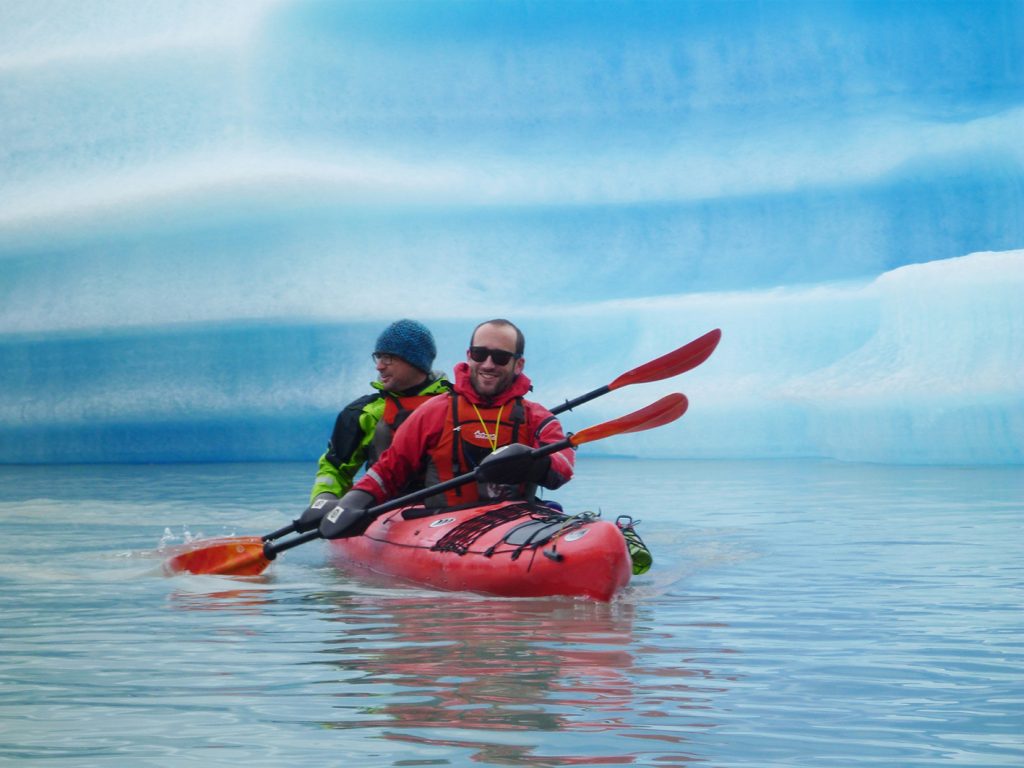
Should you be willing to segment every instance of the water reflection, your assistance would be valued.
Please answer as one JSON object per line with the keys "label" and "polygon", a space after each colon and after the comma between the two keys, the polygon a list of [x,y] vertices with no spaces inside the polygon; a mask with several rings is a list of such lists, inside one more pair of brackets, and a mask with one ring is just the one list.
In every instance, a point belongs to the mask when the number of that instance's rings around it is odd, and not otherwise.
{"label": "water reflection", "polygon": [[262,613],[275,602],[266,589],[234,588],[211,591],[191,592],[180,590],[171,592],[167,597],[172,608],[189,611],[228,611],[254,615]]}
{"label": "water reflection", "polygon": [[[329,647],[330,662],[349,676],[358,672],[365,697],[355,708],[346,694],[337,706],[339,717],[325,725],[337,728],[379,728],[381,738],[451,753],[452,748],[468,750],[473,760],[487,763],[560,765],[634,762],[650,758],[649,747],[629,752],[637,737],[671,742],[673,758],[684,757],[685,735],[636,731],[636,721],[660,718],[648,695],[676,699],[674,707],[694,695],[672,690],[694,676],[694,671],[660,664],[656,674],[666,677],[656,692],[637,689],[637,679],[646,675],[633,655],[636,606],[623,600],[609,604],[569,600],[504,600],[432,594],[388,599],[347,595],[336,598],[334,620],[342,625]],[[633,735],[633,741],[622,742],[622,735]]]}

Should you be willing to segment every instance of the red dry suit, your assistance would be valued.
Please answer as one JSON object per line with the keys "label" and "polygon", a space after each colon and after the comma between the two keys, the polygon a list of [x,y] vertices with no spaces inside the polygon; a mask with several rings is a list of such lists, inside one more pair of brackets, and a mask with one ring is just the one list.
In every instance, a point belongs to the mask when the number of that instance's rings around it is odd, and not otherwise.
{"label": "red dry suit", "polygon": [[[464,361],[455,367],[454,392],[433,397],[413,411],[396,432],[390,447],[352,488],[371,493],[377,503],[396,497],[416,476],[423,476],[427,486],[474,470],[493,449],[516,442],[535,447],[561,441],[565,436],[560,424],[546,408],[523,397],[533,387],[526,374],[518,374],[507,390],[490,400],[476,393],[469,379],[469,367]],[[427,506],[452,506],[487,499],[509,497],[509,487],[472,482],[427,500]],[[550,455],[551,467],[540,485],[553,489],[559,487],[572,478],[575,455],[571,447]],[[521,486],[515,492],[526,495],[527,490]]]}

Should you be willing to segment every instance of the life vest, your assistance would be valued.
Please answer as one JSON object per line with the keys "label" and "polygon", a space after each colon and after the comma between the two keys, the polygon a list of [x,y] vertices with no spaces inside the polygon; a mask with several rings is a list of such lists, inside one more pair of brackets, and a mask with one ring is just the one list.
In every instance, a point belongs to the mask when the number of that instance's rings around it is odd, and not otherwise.
{"label": "life vest", "polygon": [[[452,392],[448,396],[450,400],[444,427],[437,445],[429,450],[428,482],[436,481],[441,482],[475,470],[482,460],[496,448],[516,442],[522,442],[521,431],[526,418],[522,397],[517,397],[500,406],[478,406]],[[445,491],[443,504],[450,506],[473,503],[483,499],[506,498],[516,489],[484,483],[471,483]],[[434,505],[435,498],[426,503]]]}
{"label": "life vest", "polygon": [[367,466],[372,466],[380,456],[391,444],[395,432],[415,409],[440,393],[400,396],[388,392],[385,397],[384,411],[375,428],[373,438],[368,446],[367,455]]}

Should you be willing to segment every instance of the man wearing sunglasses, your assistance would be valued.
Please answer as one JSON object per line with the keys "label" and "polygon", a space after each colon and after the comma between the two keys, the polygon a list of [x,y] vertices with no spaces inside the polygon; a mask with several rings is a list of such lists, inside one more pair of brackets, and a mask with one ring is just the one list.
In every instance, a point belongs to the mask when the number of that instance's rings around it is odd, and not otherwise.
{"label": "man wearing sunglasses", "polygon": [[[473,331],[465,361],[456,365],[453,391],[444,397],[434,398],[417,409],[395,434],[392,445],[339,502],[349,526],[339,516],[336,530],[344,530],[344,535],[359,535],[370,522],[362,512],[369,506],[399,496],[413,478],[421,478],[425,487],[475,470],[482,465],[480,481],[463,485],[427,500],[427,506],[450,506],[490,500],[532,496],[537,484],[554,490],[572,478],[575,455],[571,447],[534,461],[528,449],[564,440],[564,434],[559,422],[545,407],[524,397],[533,387],[523,371],[525,342],[521,331],[508,320],[498,319],[483,322]],[[487,460],[501,448],[502,461]]]}
{"label": "man wearing sunglasses", "polygon": [[[311,494],[310,507],[304,512],[297,525],[299,531],[310,530],[318,524],[325,507],[330,507],[351,488],[354,476],[363,465],[371,466],[390,444],[396,429],[414,410],[432,397],[450,391],[451,385],[443,374],[430,371],[436,355],[435,341],[429,329],[420,322],[403,318],[387,326],[377,339],[373,355],[379,380],[370,383],[377,391],[354,400],[338,414],[327,450],[319,459],[317,474]],[[416,486],[411,484],[404,492],[416,490]]]}

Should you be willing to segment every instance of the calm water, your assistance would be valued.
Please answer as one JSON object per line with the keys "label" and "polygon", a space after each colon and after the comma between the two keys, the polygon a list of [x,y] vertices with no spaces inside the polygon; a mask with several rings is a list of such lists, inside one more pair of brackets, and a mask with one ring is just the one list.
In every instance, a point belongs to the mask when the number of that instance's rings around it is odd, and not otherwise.
{"label": "calm water", "polygon": [[572,508],[601,509],[606,517],[633,510],[655,555],[655,568],[612,605],[568,600],[518,601],[400,589],[332,569],[319,541],[285,553],[264,578],[160,577],[159,559],[146,553],[189,536],[265,533],[301,512],[313,467],[293,464],[130,467],[0,467],[0,763],[70,766],[499,765],[920,766],[1022,766],[1024,756],[1024,469],[899,468],[807,462],[642,462],[581,457],[578,479],[556,496]]}

